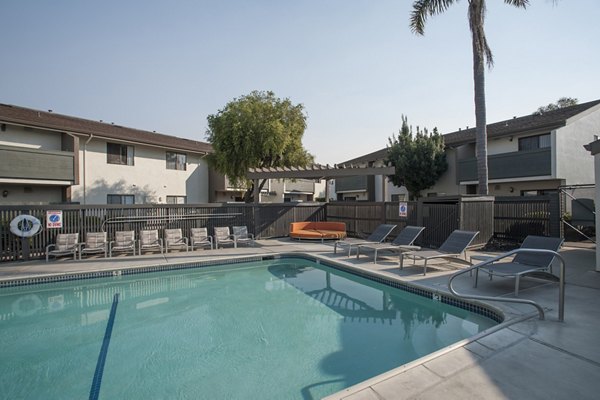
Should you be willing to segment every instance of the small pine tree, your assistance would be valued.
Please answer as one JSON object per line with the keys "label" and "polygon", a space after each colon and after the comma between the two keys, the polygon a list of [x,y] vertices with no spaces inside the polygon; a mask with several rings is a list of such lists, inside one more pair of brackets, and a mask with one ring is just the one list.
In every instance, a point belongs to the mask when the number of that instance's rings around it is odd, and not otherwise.
{"label": "small pine tree", "polygon": [[389,140],[388,151],[386,162],[391,163],[395,168],[395,174],[388,177],[397,186],[405,186],[408,190],[411,198],[419,198],[421,191],[434,185],[441,175],[447,170],[448,166],[444,149],[444,144],[442,136],[438,132],[436,127],[430,135],[425,127],[422,131],[417,125],[415,135],[407,122],[407,117],[402,116],[402,126],[398,136],[393,135]]}

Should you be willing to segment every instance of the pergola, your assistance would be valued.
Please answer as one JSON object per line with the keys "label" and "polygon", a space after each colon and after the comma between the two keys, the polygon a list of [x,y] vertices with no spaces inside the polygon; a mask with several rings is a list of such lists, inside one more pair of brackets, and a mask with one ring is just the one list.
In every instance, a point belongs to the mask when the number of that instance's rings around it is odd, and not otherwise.
{"label": "pergola", "polygon": [[[355,176],[359,176],[382,175],[382,181],[383,199],[385,199],[386,190],[385,179],[386,175],[392,175],[396,172],[394,167],[363,167],[352,165],[336,165],[332,167],[328,165],[324,166],[318,164],[314,164],[306,167],[297,167],[257,168],[250,168],[247,174],[248,178],[253,180],[254,184],[254,201],[258,202],[259,198],[258,187],[260,180],[267,179],[324,179],[328,181],[335,178]],[[329,185],[326,183],[326,201],[329,201]]]}

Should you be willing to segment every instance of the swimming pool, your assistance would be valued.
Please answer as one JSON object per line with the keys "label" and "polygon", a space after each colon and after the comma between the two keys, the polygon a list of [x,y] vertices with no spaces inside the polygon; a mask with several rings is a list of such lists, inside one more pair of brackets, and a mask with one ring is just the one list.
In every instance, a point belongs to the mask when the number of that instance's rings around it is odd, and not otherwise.
{"label": "swimming pool", "polygon": [[497,324],[493,319],[302,258],[286,257],[256,262],[7,288],[0,290],[0,398],[117,398],[140,399],[167,398],[263,398],[320,398],[442,348]]}

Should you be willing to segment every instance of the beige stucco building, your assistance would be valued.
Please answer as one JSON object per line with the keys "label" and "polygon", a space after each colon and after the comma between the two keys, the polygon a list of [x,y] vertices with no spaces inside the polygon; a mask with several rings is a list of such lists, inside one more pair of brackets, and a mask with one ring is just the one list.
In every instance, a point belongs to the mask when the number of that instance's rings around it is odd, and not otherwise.
{"label": "beige stucco building", "polygon": [[204,203],[209,202],[209,170],[205,157],[213,148],[207,143],[196,141],[94,121],[48,112],[8,105],[0,104],[0,204],[45,204],[74,202],[84,204]]}
{"label": "beige stucco building", "polygon": [[[593,141],[596,135],[600,135],[600,99],[538,115],[533,114],[502,121],[488,125],[488,190],[490,195],[501,196],[540,195],[557,191],[559,186],[586,184],[594,182],[593,161],[583,146]],[[435,185],[421,192],[422,196],[439,196],[477,193],[477,176],[475,152],[475,128],[470,128],[443,135],[448,168]],[[376,189],[375,183],[382,180],[376,177],[370,182],[367,178],[336,180],[337,200],[382,200]],[[349,164],[381,163],[387,154],[387,148],[345,162]],[[393,200],[394,193],[402,193],[402,188],[396,188],[387,181],[386,201]]]}

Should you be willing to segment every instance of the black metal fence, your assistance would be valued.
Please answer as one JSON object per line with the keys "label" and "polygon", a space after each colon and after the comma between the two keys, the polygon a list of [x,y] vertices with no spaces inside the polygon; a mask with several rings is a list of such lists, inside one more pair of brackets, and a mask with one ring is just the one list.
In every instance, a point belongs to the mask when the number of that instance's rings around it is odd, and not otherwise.
{"label": "black metal fence", "polygon": [[28,239],[31,257],[43,257],[46,246],[55,242],[56,235],[60,233],[79,233],[82,241],[85,237],[85,233],[105,231],[109,239],[114,237],[115,231],[133,230],[137,233],[142,230],[180,228],[187,237],[191,228],[206,227],[211,235],[215,227],[226,226],[245,226],[258,238],[280,237],[288,235],[290,222],[310,220],[321,221],[326,219],[325,204],[220,204],[186,205],[109,205],[87,206],[74,205],[26,206],[7,206],[0,208],[0,261],[19,260],[22,256],[22,241],[10,232],[10,221],[21,213],[31,215],[39,219],[45,227],[46,211],[61,210],[63,214],[63,227],[55,229],[43,229],[40,234]]}
{"label": "black metal fence", "polygon": [[417,243],[424,246],[438,247],[454,229],[477,230],[481,233],[474,244],[485,244],[491,237],[519,241],[529,234],[560,236],[560,208],[557,196],[501,198],[460,196],[443,198],[425,198],[415,202],[409,202],[406,216],[400,216],[398,202],[342,202],[311,204],[295,203],[263,204],[144,205],[108,205],[86,206],[77,205],[23,206],[0,206],[0,261],[19,260],[22,256],[22,241],[10,232],[9,224],[12,219],[21,214],[33,215],[45,224],[47,211],[59,210],[63,211],[63,227],[58,229],[43,229],[41,233],[28,240],[31,257],[44,257],[46,245],[54,243],[57,233],[79,233],[82,241],[87,232],[106,231],[110,241],[116,231],[129,230],[139,231],[152,229],[181,228],[186,237],[193,227],[206,227],[211,235],[215,226],[245,226],[258,238],[284,237],[288,235],[290,222],[299,221],[336,221],[345,222],[350,236],[365,237],[381,223],[397,224],[396,233],[407,225],[419,225],[427,227]]}

